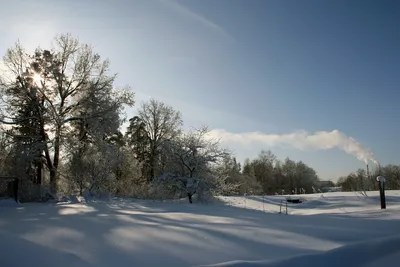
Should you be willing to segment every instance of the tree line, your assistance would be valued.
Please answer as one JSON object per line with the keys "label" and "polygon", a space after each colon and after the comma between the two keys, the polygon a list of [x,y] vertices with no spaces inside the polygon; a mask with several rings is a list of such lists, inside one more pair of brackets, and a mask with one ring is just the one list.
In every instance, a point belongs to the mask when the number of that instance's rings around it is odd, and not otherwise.
{"label": "tree line", "polygon": [[[316,171],[302,161],[296,162],[288,158],[281,161],[270,151],[262,151],[256,159],[247,159],[242,166],[228,149],[222,147],[220,141],[210,137],[206,126],[186,131],[182,130],[183,123],[181,113],[163,102],[152,99],[137,106],[137,115],[127,120],[124,109],[135,105],[134,94],[129,88],[115,88],[114,83],[116,75],[109,72],[110,62],[101,58],[91,47],[68,34],[56,36],[50,49],[37,48],[33,54],[28,54],[20,43],[7,50],[3,60],[7,69],[0,74],[0,90],[1,102],[0,124],[2,128],[0,136],[0,175],[19,176],[21,195],[26,201],[54,197],[57,193],[126,196],[145,198],[174,198],[187,196],[192,203],[192,195],[206,199],[215,194],[292,194],[316,192],[320,181]],[[339,181],[345,189],[354,179],[348,177]],[[128,123],[127,129],[123,132],[122,125]]]}
{"label": "tree line", "polygon": [[367,172],[367,169],[360,169],[345,176],[340,177],[337,182],[336,185],[342,188],[343,191],[368,191],[379,190],[379,184],[376,179],[380,174],[386,178],[385,188],[391,190],[400,190],[400,165],[390,164],[382,167],[377,168],[372,171]]}

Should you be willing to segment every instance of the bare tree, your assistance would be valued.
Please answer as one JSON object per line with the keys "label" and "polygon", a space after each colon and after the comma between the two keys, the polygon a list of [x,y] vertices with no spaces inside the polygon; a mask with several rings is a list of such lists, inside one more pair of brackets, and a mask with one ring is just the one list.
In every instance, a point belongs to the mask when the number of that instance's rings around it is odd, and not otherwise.
{"label": "bare tree", "polygon": [[159,158],[161,147],[164,143],[177,137],[181,131],[182,122],[181,113],[173,109],[172,107],[154,99],[152,99],[147,102],[143,103],[139,109],[138,113],[143,129],[146,134],[148,145],[148,152],[149,172],[147,176],[147,180],[150,181],[155,177],[155,172],[158,156]]}

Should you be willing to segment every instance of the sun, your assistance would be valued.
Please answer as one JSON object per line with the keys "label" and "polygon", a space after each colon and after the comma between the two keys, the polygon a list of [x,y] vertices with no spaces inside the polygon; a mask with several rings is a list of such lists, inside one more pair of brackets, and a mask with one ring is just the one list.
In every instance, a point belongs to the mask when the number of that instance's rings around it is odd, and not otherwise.
{"label": "sun", "polygon": [[42,85],[43,78],[39,75],[41,74],[35,73],[34,72],[32,76],[33,82],[36,86],[37,86],[41,87]]}

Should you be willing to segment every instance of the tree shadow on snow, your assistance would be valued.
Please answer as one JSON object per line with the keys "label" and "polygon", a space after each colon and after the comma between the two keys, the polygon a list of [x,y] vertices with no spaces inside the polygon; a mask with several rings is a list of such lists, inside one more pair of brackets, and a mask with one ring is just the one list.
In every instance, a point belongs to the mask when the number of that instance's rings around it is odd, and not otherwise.
{"label": "tree shadow on snow", "polygon": [[[238,259],[253,260],[284,257],[330,249],[346,243],[399,232],[400,228],[389,221],[316,215],[302,216],[270,214],[259,211],[213,204],[197,204],[132,201],[114,201],[110,202],[90,202],[86,204],[57,205],[51,204],[28,204],[20,208],[10,209],[2,213],[2,229],[19,242],[33,242],[39,247],[55,247],[62,252],[86,262],[84,266],[104,266],[132,264],[136,266],[191,266]],[[1,239],[0,243],[5,247],[7,242]],[[37,265],[32,258],[30,263]]]}
{"label": "tree shadow on snow", "polygon": [[0,230],[0,261],[3,266],[11,267],[32,266],[57,266],[62,267],[85,266],[92,266],[86,261],[74,254],[67,251],[62,251],[46,246],[41,245],[15,235]]}

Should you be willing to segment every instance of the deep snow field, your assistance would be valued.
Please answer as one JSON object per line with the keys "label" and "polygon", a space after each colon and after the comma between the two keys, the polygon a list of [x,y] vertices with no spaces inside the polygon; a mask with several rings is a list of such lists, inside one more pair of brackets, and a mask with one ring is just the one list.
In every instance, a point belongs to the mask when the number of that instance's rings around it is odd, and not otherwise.
{"label": "deep snow field", "polygon": [[9,200],[0,200],[0,266],[15,267],[31,266],[84,267],[92,266],[99,267],[129,266],[133,267],[172,266],[239,266],[310,267],[319,266],[362,267],[400,266],[400,191],[387,191],[387,210],[380,210],[379,192],[367,192],[367,197],[357,193],[331,193],[303,195],[305,203],[288,205],[288,215],[279,213],[279,205],[284,196],[273,196],[221,197],[219,202],[208,204],[197,203],[148,201],[127,199],[93,200],[81,203],[38,203],[18,204]]}

